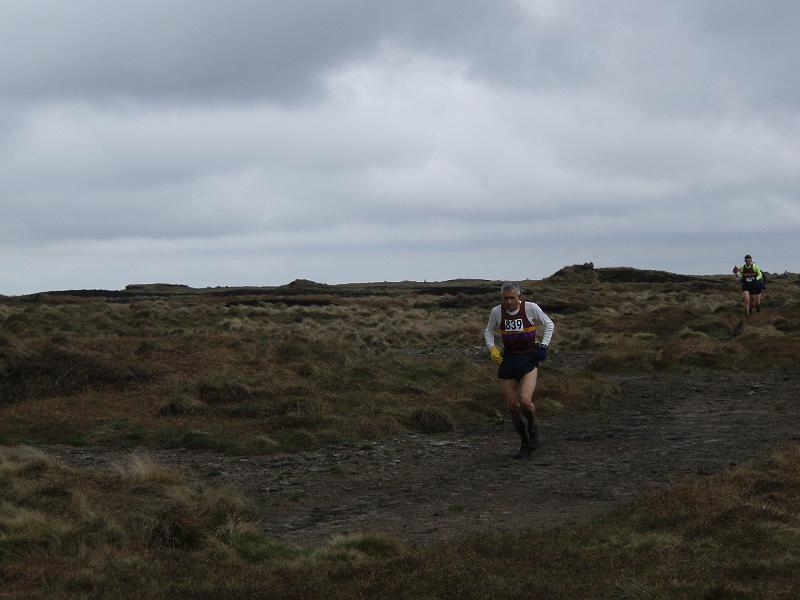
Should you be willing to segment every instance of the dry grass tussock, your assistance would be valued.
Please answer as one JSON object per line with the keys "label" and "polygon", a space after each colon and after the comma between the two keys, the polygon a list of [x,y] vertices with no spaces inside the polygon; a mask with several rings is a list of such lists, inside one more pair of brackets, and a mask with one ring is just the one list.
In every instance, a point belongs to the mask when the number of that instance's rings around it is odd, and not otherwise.
{"label": "dry grass tussock", "polygon": [[150,483],[176,485],[185,484],[186,480],[183,474],[173,469],[166,468],[145,453],[132,453],[125,462],[115,463],[114,470],[123,481],[137,484]]}
{"label": "dry grass tussock", "polygon": [[61,462],[40,450],[30,446],[23,445],[10,448],[0,448],[0,476],[11,476],[23,473],[36,472],[52,468],[58,468],[61,464]]}

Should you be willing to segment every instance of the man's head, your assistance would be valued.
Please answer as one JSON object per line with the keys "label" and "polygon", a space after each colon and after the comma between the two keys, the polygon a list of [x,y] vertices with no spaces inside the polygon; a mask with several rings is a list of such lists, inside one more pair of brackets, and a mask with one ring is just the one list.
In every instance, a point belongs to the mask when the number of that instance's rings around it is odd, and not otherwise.
{"label": "man's head", "polygon": [[521,294],[521,290],[518,284],[508,281],[507,281],[502,284],[500,292],[501,292],[502,306],[509,310],[515,310],[519,307]]}
{"label": "man's head", "polygon": [[752,264],[752,258],[749,254],[744,257],[745,263],[745,264],[749,265]]}

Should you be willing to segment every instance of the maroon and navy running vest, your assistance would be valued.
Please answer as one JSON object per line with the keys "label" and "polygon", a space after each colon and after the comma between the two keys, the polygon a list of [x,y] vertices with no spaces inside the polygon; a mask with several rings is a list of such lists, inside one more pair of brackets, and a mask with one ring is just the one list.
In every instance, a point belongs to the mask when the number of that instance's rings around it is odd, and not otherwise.
{"label": "maroon and navy running vest", "polygon": [[536,349],[536,324],[531,322],[527,316],[525,308],[525,302],[521,300],[519,309],[516,315],[509,315],[501,305],[501,320],[499,330],[502,336],[503,345],[507,353],[514,354],[521,354],[531,352]]}

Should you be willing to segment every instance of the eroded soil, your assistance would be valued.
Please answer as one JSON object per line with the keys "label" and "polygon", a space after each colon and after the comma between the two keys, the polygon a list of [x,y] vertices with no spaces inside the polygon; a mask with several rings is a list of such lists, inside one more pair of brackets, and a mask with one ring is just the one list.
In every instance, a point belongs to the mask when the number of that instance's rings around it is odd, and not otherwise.
{"label": "eroded soil", "polygon": [[[493,425],[433,436],[407,434],[360,447],[332,447],[315,452],[267,457],[235,457],[203,452],[149,450],[150,455],[163,464],[182,469],[196,478],[235,486],[255,502],[265,532],[298,544],[315,544],[337,534],[383,531],[411,544],[425,544],[483,531],[573,524],[604,512],[629,499],[687,475],[710,474],[751,459],[766,456],[771,449],[800,441],[800,401],[797,390],[799,371],[776,371],[767,373],[687,375],[649,374],[621,378],[623,401],[603,411],[539,419],[542,446],[529,461],[512,459],[519,443],[508,419]],[[43,449],[77,465],[102,466],[124,459],[128,452],[49,445]]]}

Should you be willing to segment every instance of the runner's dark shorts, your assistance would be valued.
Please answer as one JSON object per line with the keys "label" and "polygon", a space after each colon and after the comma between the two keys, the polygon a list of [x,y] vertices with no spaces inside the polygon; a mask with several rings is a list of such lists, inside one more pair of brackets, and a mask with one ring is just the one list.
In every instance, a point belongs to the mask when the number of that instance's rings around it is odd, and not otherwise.
{"label": "runner's dark shorts", "polygon": [[538,367],[538,361],[535,350],[534,352],[522,354],[505,354],[497,372],[497,377],[503,379],[515,379],[519,381],[524,376]]}
{"label": "runner's dark shorts", "polygon": [[752,281],[748,281],[745,279],[742,280],[742,291],[746,291],[753,295],[757,295],[761,293],[761,281],[755,278],[752,278]]}

